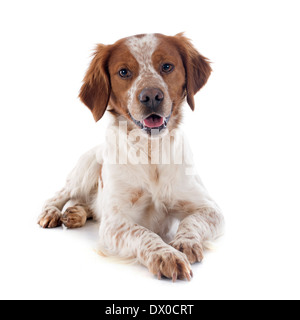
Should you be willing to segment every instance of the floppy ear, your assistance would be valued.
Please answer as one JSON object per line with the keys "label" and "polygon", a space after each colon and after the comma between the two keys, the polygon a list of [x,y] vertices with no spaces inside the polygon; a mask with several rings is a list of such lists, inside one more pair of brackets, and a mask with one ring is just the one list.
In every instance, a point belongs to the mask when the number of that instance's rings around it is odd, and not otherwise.
{"label": "floppy ear", "polygon": [[183,33],[179,33],[175,37],[179,42],[179,48],[183,61],[186,73],[186,81],[187,101],[193,111],[195,107],[194,96],[206,83],[212,71],[209,60],[203,56],[195,49],[190,40],[183,35]]}
{"label": "floppy ear", "polygon": [[108,59],[110,54],[109,47],[101,44],[97,46],[94,57],[86,73],[79,95],[79,97],[84,104],[90,109],[94,117],[95,121],[97,121],[101,119],[107,107],[109,101],[111,89],[109,76],[107,64],[108,64]]}

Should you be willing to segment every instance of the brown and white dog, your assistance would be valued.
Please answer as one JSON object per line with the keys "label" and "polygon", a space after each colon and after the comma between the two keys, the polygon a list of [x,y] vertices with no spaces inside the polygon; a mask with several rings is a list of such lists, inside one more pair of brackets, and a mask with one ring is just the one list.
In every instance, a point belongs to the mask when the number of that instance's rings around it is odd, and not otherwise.
{"label": "brown and white dog", "polygon": [[[108,128],[105,143],[84,154],[68,177],[65,187],[46,203],[38,222],[43,228],[53,228],[63,224],[69,228],[82,227],[88,218],[100,219],[100,239],[101,249],[105,254],[126,258],[134,258],[160,278],[164,276],[173,279],[190,279],[192,275],[191,264],[203,260],[204,242],[214,239],[220,235],[223,223],[223,218],[219,208],[209,195],[195,172],[187,142],[179,128],[182,116],[182,109],[185,102],[194,110],[194,95],[206,84],[211,72],[209,61],[198,52],[184,35],[168,36],[160,34],[148,34],[129,37],[118,41],[112,45],[98,45],[93,59],[87,72],[79,95],[82,101],[91,111],[96,121],[100,120],[107,109],[111,115],[112,121]],[[178,227],[172,235],[172,227],[176,221]],[[67,209],[61,213],[65,205]]]}

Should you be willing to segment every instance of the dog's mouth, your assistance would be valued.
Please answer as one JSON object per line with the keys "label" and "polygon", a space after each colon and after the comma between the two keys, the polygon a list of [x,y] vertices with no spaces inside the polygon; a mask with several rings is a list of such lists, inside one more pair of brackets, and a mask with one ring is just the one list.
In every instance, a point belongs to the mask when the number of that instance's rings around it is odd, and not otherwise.
{"label": "dog's mouth", "polygon": [[143,121],[139,121],[135,119],[131,116],[131,117],[135,124],[145,131],[149,134],[156,134],[167,128],[167,125],[171,117],[172,112],[169,117],[162,117],[161,115],[157,114],[152,114],[144,119]]}
{"label": "dog's mouth", "polygon": [[151,115],[145,119],[144,119],[143,123],[144,127],[151,129],[158,129],[164,125],[165,121],[166,120],[162,117],[156,114],[153,114]]}

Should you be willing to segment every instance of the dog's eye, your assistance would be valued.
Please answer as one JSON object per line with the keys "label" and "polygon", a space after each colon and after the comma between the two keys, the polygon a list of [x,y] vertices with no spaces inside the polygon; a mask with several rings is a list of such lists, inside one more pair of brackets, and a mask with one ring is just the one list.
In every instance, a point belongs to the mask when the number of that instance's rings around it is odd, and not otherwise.
{"label": "dog's eye", "polygon": [[162,66],[162,72],[165,73],[171,73],[169,72],[173,71],[174,67],[172,64],[168,63],[164,64]]}
{"label": "dog's eye", "polygon": [[121,69],[119,72],[119,76],[122,78],[127,78],[131,77],[132,74],[131,74],[130,70],[129,70],[125,68]]}

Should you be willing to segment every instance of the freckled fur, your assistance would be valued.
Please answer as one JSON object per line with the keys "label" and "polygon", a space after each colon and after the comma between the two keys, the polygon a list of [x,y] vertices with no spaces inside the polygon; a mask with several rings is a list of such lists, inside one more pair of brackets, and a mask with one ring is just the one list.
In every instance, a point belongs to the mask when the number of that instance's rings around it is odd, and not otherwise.
{"label": "freckled fur", "polygon": [[[182,109],[186,101],[194,109],[194,96],[206,82],[211,72],[208,60],[197,52],[189,40],[181,34],[171,37],[157,34],[135,36],[120,40],[113,45],[98,45],[80,91],[80,98],[90,109],[97,122],[101,117],[107,108],[113,116],[109,129],[110,137],[115,134],[120,139],[127,138],[136,126],[132,121],[129,112],[140,120],[144,111],[137,98],[144,86],[155,86],[164,91],[165,98],[163,108],[166,116],[173,111],[166,134],[159,137],[155,142],[148,136],[141,137],[139,141],[125,139],[126,143],[117,142],[118,158],[127,155],[128,146],[145,157],[146,163],[134,164],[134,154],[128,154],[128,164],[112,164],[108,161],[113,152],[112,143],[108,136],[103,145],[94,148],[82,156],[68,178],[65,187],[46,203],[38,222],[44,228],[58,227],[63,223],[68,227],[82,227],[90,216],[101,221],[99,233],[102,252],[106,255],[117,256],[123,258],[134,258],[160,279],[163,275],[173,280],[180,279],[192,279],[191,264],[202,260],[204,242],[218,237],[222,233],[223,218],[219,208],[209,195],[198,176],[186,174],[194,167],[187,142],[180,128]],[[159,148],[155,145],[164,146],[165,139],[171,139],[170,164],[164,164],[157,154]],[[127,67],[132,71],[132,78],[125,81],[118,76],[118,68]],[[167,76],[160,73],[161,63],[173,63],[176,69]],[[178,165],[174,160],[182,142],[184,143],[184,162]],[[176,219],[180,221],[179,227],[175,235],[171,237],[169,233]],[[127,124],[127,128],[120,131],[116,126],[120,119]],[[69,200],[66,211],[62,213],[63,208]],[[148,150],[152,150],[152,157],[146,154]],[[162,149],[163,154],[167,154],[168,150]]]}

